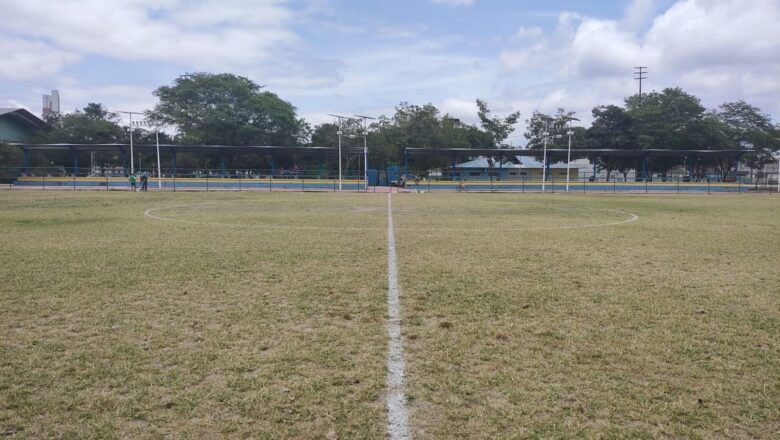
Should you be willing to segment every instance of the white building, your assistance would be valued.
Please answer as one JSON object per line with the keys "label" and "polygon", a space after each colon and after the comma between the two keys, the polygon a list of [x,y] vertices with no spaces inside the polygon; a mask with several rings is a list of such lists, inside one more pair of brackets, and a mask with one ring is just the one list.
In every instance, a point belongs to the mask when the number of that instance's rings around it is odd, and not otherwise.
{"label": "white building", "polygon": [[52,90],[51,95],[44,94],[42,98],[42,112],[43,118],[53,114],[60,114],[60,98],[58,90]]}

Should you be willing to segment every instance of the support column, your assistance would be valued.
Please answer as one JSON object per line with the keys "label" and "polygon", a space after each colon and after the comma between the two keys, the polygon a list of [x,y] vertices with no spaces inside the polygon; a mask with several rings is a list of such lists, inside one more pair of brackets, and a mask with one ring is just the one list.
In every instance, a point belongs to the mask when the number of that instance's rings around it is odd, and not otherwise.
{"label": "support column", "polygon": [[549,154],[546,161],[545,165],[544,163],[544,168],[543,172],[547,174],[545,174],[545,179],[549,179],[551,175],[550,172],[550,159]]}
{"label": "support column", "polygon": [[127,175],[128,173],[128,156],[127,151],[122,148],[120,148],[120,156],[122,161],[124,174]]}
{"label": "support column", "polygon": [[72,171],[74,176],[78,174],[79,170],[79,167],[78,154],[75,150],[71,149],[71,151],[73,159],[73,169]]}
{"label": "support column", "polygon": [[[453,178],[454,178],[456,167],[456,158],[455,154],[452,154],[451,177],[450,175],[451,180]],[[460,178],[463,177],[459,175],[458,177]]]}
{"label": "support column", "polygon": [[29,175],[30,171],[30,157],[29,152],[25,147],[21,147],[22,151],[22,160],[23,172],[25,175]]}

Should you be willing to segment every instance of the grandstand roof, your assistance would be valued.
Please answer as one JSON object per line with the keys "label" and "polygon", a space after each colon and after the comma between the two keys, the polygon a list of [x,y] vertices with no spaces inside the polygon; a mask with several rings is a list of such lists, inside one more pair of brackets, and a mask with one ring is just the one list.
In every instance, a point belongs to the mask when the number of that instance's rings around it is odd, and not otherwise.
{"label": "grandstand roof", "polygon": [[[338,155],[338,148],[318,147],[255,146],[200,145],[192,144],[186,145],[172,144],[160,144],[161,151],[176,152],[189,152],[206,153],[210,152],[225,153],[247,153],[270,154],[280,153],[299,154]],[[16,143],[12,144],[30,151],[62,150],[71,151],[106,151],[119,152],[129,150],[131,145],[118,143],[104,144],[73,144],[69,143],[49,144],[37,144]],[[134,144],[133,149],[137,152],[154,152],[157,144]],[[342,147],[342,153],[347,154],[362,154],[364,149],[353,147]]]}
{"label": "grandstand roof", "polygon": [[[595,157],[600,156],[605,157],[609,156],[616,157],[711,157],[730,157],[737,158],[752,151],[748,149],[736,150],[683,150],[661,149],[572,149],[571,152],[573,157]],[[543,150],[535,149],[470,149],[426,148],[405,148],[405,155],[412,156],[451,155],[456,156],[462,155],[469,156],[505,157],[510,156],[527,156],[538,157],[543,155]],[[547,148],[547,157],[560,158],[566,158],[568,153],[568,149],[551,149]]]}

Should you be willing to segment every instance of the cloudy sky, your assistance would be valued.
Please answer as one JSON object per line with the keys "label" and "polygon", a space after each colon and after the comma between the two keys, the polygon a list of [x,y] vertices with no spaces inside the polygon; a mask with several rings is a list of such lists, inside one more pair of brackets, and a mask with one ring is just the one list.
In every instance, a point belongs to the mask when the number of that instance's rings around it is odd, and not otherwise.
{"label": "cloudy sky", "polygon": [[[399,102],[430,103],[466,121],[476,121],[475,98],[486,99],[499,114],[520,109],[524,120],[534,110],[553,112],[558,106],[577,111],[587,125],[592,106],[619,102],[636,91],[633,66],[649,66],[648,90],[677,86],[700,97],[709,109],[727,101],[743,99],[780,118],[780,0],[376,0],[3,0],[0,24],[0,107],[25,107],[40,115],[42,93],[59,88],[64,112],[79,108],[90,102],[102,102],[111,110],[146,110],[156,103],[151,91],[188,71],[229,72],[246,76],[293,103],[307,120],[316,124],[329,120],[327,113],[388,115]],[[511,139],[516,145],[524,142],[519,133]]]}

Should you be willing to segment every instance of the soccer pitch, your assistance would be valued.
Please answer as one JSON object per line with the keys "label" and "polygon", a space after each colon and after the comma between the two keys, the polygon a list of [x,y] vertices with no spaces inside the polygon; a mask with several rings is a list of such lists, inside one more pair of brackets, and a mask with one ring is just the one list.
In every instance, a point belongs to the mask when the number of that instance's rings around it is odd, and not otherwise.
{"label": "soccer pitch", "polygon": [[[0,192],[0,432],[15,438],[388,438],[388,328],[400,324],[404,367],[403,408],[413,438],[771,438],[780,433],[780,198],[775,195],[611,196],[543,194],[457,194]],[[388,215],[392,216],[400,304],[400,319],[388,323]]]}

